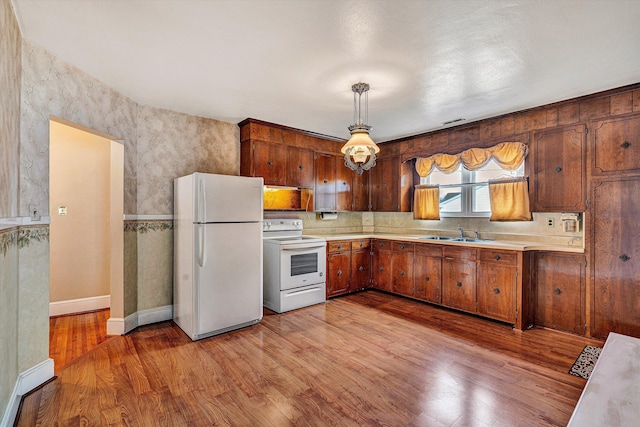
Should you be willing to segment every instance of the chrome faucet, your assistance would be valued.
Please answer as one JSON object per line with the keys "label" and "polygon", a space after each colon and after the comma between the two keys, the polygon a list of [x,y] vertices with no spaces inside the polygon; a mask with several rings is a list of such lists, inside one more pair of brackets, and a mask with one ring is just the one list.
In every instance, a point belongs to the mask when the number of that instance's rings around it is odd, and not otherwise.
{"label": "chrome faucet", "polygon": [[458,229],[460,234],[460,238],[463,239],[464,239],[464,232],[460,224],[459,223],[457,227]]}
{"label": "chrome faucet", "polygon": [[474,231],[475,237],[476,240],[480,240],[479,233],[478,231]]}

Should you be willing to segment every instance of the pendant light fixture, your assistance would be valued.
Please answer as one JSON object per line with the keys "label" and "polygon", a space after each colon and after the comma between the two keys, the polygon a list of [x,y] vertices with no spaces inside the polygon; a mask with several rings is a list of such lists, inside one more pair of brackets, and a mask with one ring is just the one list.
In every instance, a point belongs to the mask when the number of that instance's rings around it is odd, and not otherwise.
{"label": "pendant light fixture", "polygon": [[[352,90],[354,94],[354,124],[348,127],[351,133],[351,137],[347,143],[341,148],[341,152],[345,155],[345,166],[356,171],[360,176],[364,170],[367,170],[376,165],[376,154],[381,150],[368,135],[372,127],[367,124],[368,120],[368,98],[369,84],[360,82],[352,85]],[[364,110],[363,112],[362,97],[364,93]]]}

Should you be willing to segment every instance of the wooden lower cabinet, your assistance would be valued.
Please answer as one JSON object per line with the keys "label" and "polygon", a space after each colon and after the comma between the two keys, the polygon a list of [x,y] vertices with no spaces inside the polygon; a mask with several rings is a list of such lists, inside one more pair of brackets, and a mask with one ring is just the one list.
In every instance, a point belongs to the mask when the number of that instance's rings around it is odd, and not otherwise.
{"label": "wooden lower cabinet", "polygon": [[475,260],[467,260],[445,256],[442,263],[442,304],[449,307],[471,312],[476,312],[476,264]]}
{"label": "wooden lower cabinet", "polygon": [[415,298],[437,304],[441,304],[442,300],[441,282],[442,266],[442,245],[415,244],[414,253],[414,265],[413,269],[414,293]]}
{"label": "wooden lower cabinet", "polygon": [[351,281],[349,289],[350,292],[361,290],[371,287],[371,255],[370,248],[367,247],[366,249],[352,250],[351,255]]}
{"label": "wooden lower cabinet", "polygon": [[585,274],[586,262],[584,254],[577,254],[553,252],[539,252],[534,254],[533,266],[534,318],[534,324],[541,326],[563,331],[583,335],[586,329],[585,318]]}
{"label": "wooden lower cabinet", "polygon": [[392,259],[391,263],[392,277],[392,292],[405,296],[414,297],[413,276],[413,252],[414,244],[405,242],[394,242],[392,244]]}
{"label": "wooden lower cabinet", "polygon": [[350,250],[346,252],[329,253],[327,256],[327,297],[335,296],[347,293],[349,291],[351,267],[351,255]]}
{"label": "wooden lower cabinet", "polygon": [[495,319],[516,324],[518,313],[516,305],[517,265],[517,253],[512,251],[497,251],[485,249],[478,249],[477,289],[478,314]]}
{"label": "wooden lower cabinet", "polygon": [[327,245],[327,298],[345,294],[366,288],[371,286],[371,264],[370,239],[362,239],[360,240],[350,240],[330,241]]}
{"label": "wooden lower cabinet", "polygon": [[373,288],[374,288],[386,291],[392,291],[391,258],[391,242],[386,240],[374,240],[373,244],[372,269]]}

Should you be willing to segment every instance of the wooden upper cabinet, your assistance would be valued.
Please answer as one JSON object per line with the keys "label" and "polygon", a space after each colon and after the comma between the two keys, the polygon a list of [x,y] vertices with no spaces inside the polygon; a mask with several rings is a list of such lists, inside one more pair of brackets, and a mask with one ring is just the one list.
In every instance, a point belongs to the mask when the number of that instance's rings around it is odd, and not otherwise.
{"label": "wooden upper cabinet", "polygon": [[369,196],[370,192],[369,187],[369,183],[370,171],[363,171],[363,175],[358,175],[357,172],[354,172],[353,186],[353,211],[370,211],[370,203]]}
{"label": "wooden upper cabinet", "polygon": [[314,182],[314,152],[311,150],[294,147],[287,147],[287,180],[286,185],[295,187],[306,188],[313,188]]}
{"label": "wooden upper cabinet", "polygon": [[533,266],[533,284],[535,297],[534,322],[537,325],[567,332],[584,335],[585,331],[585,276],[586,262],[584,254],[577,254],[557,252],[540,252],[535,254]]}
{"label": "wooden upper cabinet", "polygon": [[354,175],[358,174],[345,166],[343,157],[339,156],[333,156],[336,174],[336,182],[335,186],[336,190],[336,211],[349,211],[353,210],[354,189],[353,187]]}
{"label": "wooden upper cabinet", "polygon": [[396,157],[377,159],[377,165],[370,169],[371,177],[371,203],[373,211],[384,212],[394,212],[399,211],[399,181],[400,177],[399,172],[399,158]]}
{"label": "wooden upper cabinet", "polygon": [[593,227],[592,255],[593,262],[591,275],[593,279],[592,288],[593,296],[591,304],[593,310],[591,335],[600,338],[606,338],[609,332],[615,332],[640,338],[640,244],[638,240],[640,235],[640,176],[609,180],[595,181],[593,187],[593,203],[592,207]]}
{"label": "wooden upper cabinet", "polygon": [[315,173],[315,190],[314,195],[315,211],[336,211],[337,207],[336,202],[336,179],[335,156],[330,154],[315,153],[315,161],[314,165]]}
{"label": "wooden upper cabinet", "polygon": [[531,181],[534,187],[533,211],[540,212],[551,212],[584,211],[586,204],[585,137],[585,125],[576,125],[542,130],[534,133],[533,150],[534,172]]}
{"label": "wooden upper cabinet", "polygon": [[249,163],[243,161],[241,174],[245,176],[264,177],[264,185],[285,185],[287,177],[286,170],[287,147],[283,145],[260,141],[250,141],[243,143],[245,145],[243,152],[249,150]]}
{"label": "wooden upper cabinet", "polygon": [[597,175],[604,175],[616,173],[640,172],[640,115],[635,115],[630,117],[625,117],[595,122],[590,130],[590,138],[593,157],[593,167],[592,174]]}

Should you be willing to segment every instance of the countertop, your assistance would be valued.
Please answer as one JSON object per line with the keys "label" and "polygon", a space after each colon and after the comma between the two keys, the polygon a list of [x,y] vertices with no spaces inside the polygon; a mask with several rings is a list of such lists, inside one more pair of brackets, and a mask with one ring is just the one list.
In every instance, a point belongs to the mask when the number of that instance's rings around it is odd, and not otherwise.
{"label": "countertop", "polygon": [[328,241],[343,240],[351,240],[369,238],[406,241],[435,244],[496,249],[523,251],[552,251],[576,253],[584,253],[584,248],[580,247],[539,242],[510,241],[504,240],[483,240],[475,242],[463,242],[432,240],[424,239],[428,236],[395,234],[373,233],[324,234],[313,233],[312,236],[324,238]]}
{"label": "countertop", "polygon": [[627,426],[638,425],[640,418],[640,339],[614,333],[610,333],[570,420],[567,426]]}

